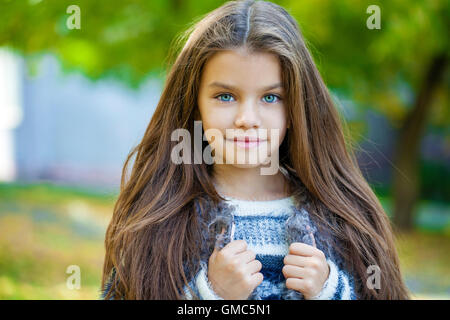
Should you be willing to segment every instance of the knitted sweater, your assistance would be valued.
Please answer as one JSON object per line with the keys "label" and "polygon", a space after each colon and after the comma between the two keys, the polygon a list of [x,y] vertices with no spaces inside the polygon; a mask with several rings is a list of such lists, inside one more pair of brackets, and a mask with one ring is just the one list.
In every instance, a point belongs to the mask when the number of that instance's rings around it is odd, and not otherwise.
{"label": "knitted sweater", "polygon": [[[310,219],[307,210],[303,208],[298,209],[292,197],[268,201],[251,201],[235,199],[222,195],[226,200],[226,204],[217,208],[209,208],[205,211],[210,212],[214,220],[220,220],[230,225],[227,229],[228,241],[241,239],[247,241],[248,249],[256,252],[256,259],[262,263],[263,282],[256,288],[248,298],[250,300],[303,300],[302,293],[286,288],[284,275],[282,274],[283,260],[288,253],[289,245],[293,242],[302,242],[313,246],[310,231],[314,236],[317,247],[325,253],[330,270],[329,276],[319,294],[312,299],[339,300],[357,299],[353,285],[354,279],[343,267],[342,261],[335,253],[332,246],[327,242],[326,236],[319,233]],[[198,297],[203,300],[223,300],[220,296],[215,293],[207,276],[208,272],[208,260],[212,250],[210,246],[209,250],[203,250],[203,257],[199,263],[199,270],[189,281],[189,286]],[[113,269],[113,275],[102,290],[100,295],[103,300],[111,286],[112,279],[116,275]],[[185,285],[184,290],[184,299],[194,299]],[[207,220],[205,229],[211,226],[212,222]],[[222,243],[219,248],[227,244]],[[305,232],[305,227],[310,229]]]}
{"label": "knitted sweater", "polygon": [[[232,213],[233,217],[230,240],[245,240],[248,245],[247,249],[255,252],[257,258],[262,264],[261,272],[264,277],[262,282],[247,299],[252,300],[283,300],[292,299],[296,300],[303,299],[302,294],[294,290],[286,288],[284,275],[282,274],[283,260],[288,253],[290,242],[299,241],[312,245],[312,240],[309,234],[300,239],[294,240],[291,235],[287,233],[288,227],[288,219],[295,216],[299,224],[310,226],[315,238],[319,241],[320,235],[309,219],[309,215],[305,209],[298,210],[295,206],[293,196],[280,199],[267,201],[256,201],[244,200],[223,196],[226,200],[227,204],[231,204],[234,209]],[[340,300],[356,299],[353,283],[353,278],[345,271],[340,269],[337,256],[333,254],[332,247],[324,251],[330,269],[330,273],[320,293],[312,299]],[[224,299],[215,293],[207,276],[208,272],[208,264],[206,258],[200,262],[200,270],[188,284],[201,300],[220,300]],[[193,299],[188,289],[184,286],[185,299]]]}

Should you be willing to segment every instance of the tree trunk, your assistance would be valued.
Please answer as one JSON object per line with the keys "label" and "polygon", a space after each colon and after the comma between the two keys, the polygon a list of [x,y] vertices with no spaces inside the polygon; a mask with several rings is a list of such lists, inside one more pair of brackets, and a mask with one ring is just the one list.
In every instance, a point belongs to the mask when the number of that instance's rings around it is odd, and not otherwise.
{"label": "tree trunk", "polygon": [[413,229],[413,223],[415,204],[419,199],[420,185],[419,168],[421,139],[424,133],[428,118],[431,112],[430,108],[434,91],[441,81],[448,59],[446,53],[434,56],[428,68],[412,110],[406,117],[397,141],[397,146],[394,157],[393,182],[394,210],[393,218],[394,226],[400,231],[407,231]]}

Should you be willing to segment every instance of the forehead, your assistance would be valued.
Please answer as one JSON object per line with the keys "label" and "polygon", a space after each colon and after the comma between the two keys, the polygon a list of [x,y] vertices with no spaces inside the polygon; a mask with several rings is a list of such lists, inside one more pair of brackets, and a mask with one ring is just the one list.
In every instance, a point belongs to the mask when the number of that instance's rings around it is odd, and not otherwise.
{"label": "forehead", "polygon": [[278,57],[274,54],[265,52],[249,52],[241,49],[239,50],[230,50],[220,51],[216,53],[207,61],[201,77],[202,86],[208,86],[214,82],[224,83],[244,89],[256,90],[270,86],[281,82],[281,68]]}

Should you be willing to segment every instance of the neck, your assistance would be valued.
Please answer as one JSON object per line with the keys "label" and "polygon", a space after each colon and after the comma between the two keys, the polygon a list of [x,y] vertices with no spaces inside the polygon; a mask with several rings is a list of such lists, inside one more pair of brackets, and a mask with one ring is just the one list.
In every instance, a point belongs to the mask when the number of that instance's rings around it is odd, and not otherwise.
{"label": "neck", "polygon": [[215,165],[213,171],[213,179],[216,190],[219,194],[239,199],[246,200],[263,201],[279,199],[289,196],[288,182],[285,176],[278,170],[276,175],[260,175],[260,167],[248,168],[240,168],[230,165],[223,164],[221,165]]}

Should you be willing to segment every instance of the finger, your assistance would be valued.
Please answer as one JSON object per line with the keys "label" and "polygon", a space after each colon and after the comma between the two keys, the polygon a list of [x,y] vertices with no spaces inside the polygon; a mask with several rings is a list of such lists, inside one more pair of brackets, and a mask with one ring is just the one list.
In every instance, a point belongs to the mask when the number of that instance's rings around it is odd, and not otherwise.
{"label": "finger", "polygon": [[264,277],[262,273],[258,272],[251,275],[251,279],[252,287],[255,288],[263,282]]}
{"label": "finger", "polygon": [[314,236],[311,232],[310,234],[313,246],[316,247],[316,244]]}
{"label": "finger", "polygon": [[289,265],[285,265],[282,270],[282,272],[285,278],[299,278],[304,279],[302,278],[308,277],[309,274],[307,269],[301,267]]}
{"label": "finger", "polygon": [[292,265],[300,267],[304,267],[308,266],[308,257],[306,257],[302,256],[289,254],[284,257],[283,261],[285,265]]}
{"label": "finger", "polygon": [[246,251],[239,253],[236,256],[239,260],[240,261],[244,263],[248,263],[256,259],[256,254],[251,250],[246,250]]}
{"label": "finger", "polygon": [[245,240],[234,240],[227,244],[222,250],[229,254],[237,254],[243,252],[247,250],[247,244]]}
{"label": "finger", "polygon": [[286,281],[286,286],[288,289],[292,289],[301,292],[305,292],[308,283],[307,280],[303,279],[295,278],[287,278]]}
{"label": "finger", "polygon": [[309,225],[308,224],[306,228],[309,233],[309,235],[310,235],[313,247],[317,248],[315,247],[317,247],[316,244],[314,236],[311,229]]}
{"label": "finger", "polygon": [[308,245],[304,243],[297,242],[293,242],[289,247],[289,253],[296,255],[305,256],[312,256],[316,254],[317,249],[312,246]]}
{"label": "finger", "polygon": [[217,239],[215,243],[214,249],[216,252],[216,248],[218,250],[220,250],[222,246],[221,245],[223,242],[223,236],[225,232],[225,227],[223,227],[221,232],[217,237]]}
{"label": "finger", "polygon": [[262,268],[262,263],[258,260],[254,260],[252,261],[246,265],[247,271],[251,274],[253,274],[259,272]]}
{"label": "finger", "polygon": [[215,244],[214,247],[213,253],[217,253],[217,251],[221,250],[220,241],[221,243],[220,238],[221,240],[225,232],[225,227],[223,227],[221,232],[216,238]]}

